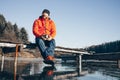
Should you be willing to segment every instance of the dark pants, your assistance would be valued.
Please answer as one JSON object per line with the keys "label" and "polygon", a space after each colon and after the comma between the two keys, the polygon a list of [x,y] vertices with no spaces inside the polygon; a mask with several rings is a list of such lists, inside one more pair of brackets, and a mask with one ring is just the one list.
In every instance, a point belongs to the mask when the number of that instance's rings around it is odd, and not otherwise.
{"label": "dark pants", "polygon": [[55,42],[55,40],[53,39],[50,41],[44,40],[40,38],[36,38],[36,43],[40,51],[42,56],[44,59],[48,56],[51,55],[49,56],[54,56]]}

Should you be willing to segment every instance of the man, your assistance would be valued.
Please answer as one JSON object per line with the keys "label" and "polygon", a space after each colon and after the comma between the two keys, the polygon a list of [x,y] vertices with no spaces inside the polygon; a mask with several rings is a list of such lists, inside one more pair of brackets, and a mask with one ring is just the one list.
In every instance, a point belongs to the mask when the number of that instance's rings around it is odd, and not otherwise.
{"label": "man", "polygon": [[35,39],[37,45],[40,51],[42,56],[44,59],[45,60],[52,60],[53,61],[54,60],[54,56],[55,42],[54,37],[55,39],[56,33],[56,27],[53,21],[53,20],[50,19],[50,11],[46,9],[45,8],[42,12],[42,14],[39,18],[34,21],[33,26],[33,34],[34,34],[36,38]]}

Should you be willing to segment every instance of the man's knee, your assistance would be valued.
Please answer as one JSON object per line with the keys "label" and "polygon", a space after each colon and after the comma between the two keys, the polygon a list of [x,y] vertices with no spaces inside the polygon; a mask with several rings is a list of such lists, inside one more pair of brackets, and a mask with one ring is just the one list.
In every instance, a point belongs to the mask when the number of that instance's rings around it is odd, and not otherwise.
{"label": "man's knee", "polygon": [[50,43],[50,45],[54,46],[55,48],[56,44],[54,39],[53,38]]}

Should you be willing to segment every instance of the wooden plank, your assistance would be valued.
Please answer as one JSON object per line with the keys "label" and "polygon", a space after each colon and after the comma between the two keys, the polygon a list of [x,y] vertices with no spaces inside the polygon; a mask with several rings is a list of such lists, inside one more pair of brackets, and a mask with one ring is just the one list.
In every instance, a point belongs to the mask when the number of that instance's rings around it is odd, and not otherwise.
{"label": "wooden plank", "polygon": [[120,68],[120,60],[118,60],[118,68]]}
{"label": "wooden plank", "polygon": [[1,71],[3,71],[4,65],[4,55],[2,55],[2,60],[1,67]]}
{"label": "wooden plank", "polygon": [[91,54],[86,51],[82,52],[84,51],[81,51],[69,50],[57,48],[55,48],[55,51],[63,52],[70,53],[83,54]]}
{"label": "wooden plank", "polygon": [[119,60],[120,58],[120,51],[119,53],[109,54],[110,53],[106,54],[101,54],[103,53],[99,54],[101,53],[97,54],[98,53],[91,55],[83,55],[83,59],[87,59],[96,60]]}
{"label": "wooden plank", "polygon": [[16,44],[8,43],[0,43],[0,47],[16,47]]}
{"label": "wooden plank", "polygon": [[82,70],[82,55],[79,55],[79,71],[81,74]]}
{"label": "wooden plank", "polygon": [[[18,43],[0,43],[0,47],[16,47],[16,44]],[[26,45],[19,43],[18,46],[22,46],[24,49],[26,46]]]}
{"label": "wooden plank", "polygon": [[16,44],[16,51],[14,61],[14,80],[16,80],[17,68],[17,63],[18,51],[18,44]]}

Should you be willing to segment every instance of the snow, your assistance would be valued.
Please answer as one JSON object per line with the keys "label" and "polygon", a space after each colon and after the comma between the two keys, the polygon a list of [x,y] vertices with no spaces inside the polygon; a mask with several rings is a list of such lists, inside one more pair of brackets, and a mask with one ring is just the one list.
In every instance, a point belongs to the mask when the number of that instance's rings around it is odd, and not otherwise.
{"label": "snow", "polygon": [[[10,43],[0,43],[0,47],[16,47],[16,44]],[[23,45],[23,48],[27,47],[25,46],[27,45]],[[23,44],[18,44],[21,45]]]}
{"label": "snow", "polygon": [[65,52],[72,53],[85,54],[91,54],[86,51],[82,52],[84,51],[80,51],[70,50],[65,49],[55,48],[55,51],[61,51]]}

